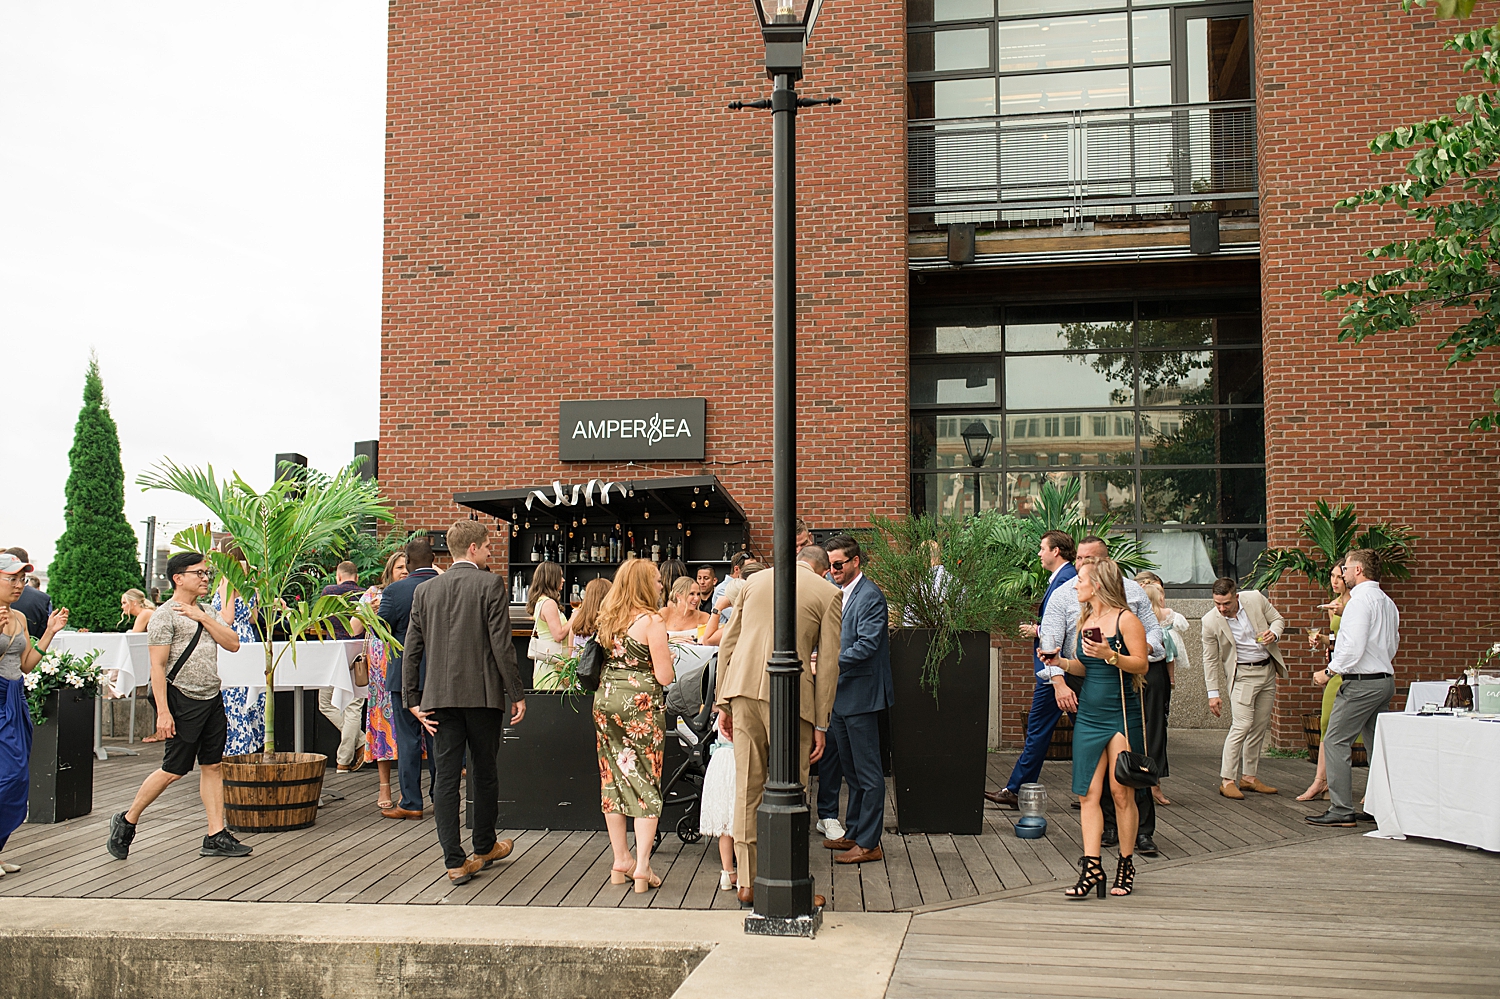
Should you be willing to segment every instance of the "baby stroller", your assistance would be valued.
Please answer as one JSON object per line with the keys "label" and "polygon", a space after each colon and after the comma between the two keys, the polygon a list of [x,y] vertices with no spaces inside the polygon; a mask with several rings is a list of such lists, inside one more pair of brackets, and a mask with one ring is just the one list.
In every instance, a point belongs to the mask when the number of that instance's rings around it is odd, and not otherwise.
{"label": "baby stroller", "polygon": [[666,690],[664,699],[668,731],[664,761],[670,772],[663,785],[663,819],[658,828],[656,843],[660,842],[668,825],[670,809],[681,809],[681,814],[674,826],[681,843],[689,844],[701,841],[700,808],[701,792],[715,732],[713,721],[718,658],[716,654],[700,667],[684,671]]}

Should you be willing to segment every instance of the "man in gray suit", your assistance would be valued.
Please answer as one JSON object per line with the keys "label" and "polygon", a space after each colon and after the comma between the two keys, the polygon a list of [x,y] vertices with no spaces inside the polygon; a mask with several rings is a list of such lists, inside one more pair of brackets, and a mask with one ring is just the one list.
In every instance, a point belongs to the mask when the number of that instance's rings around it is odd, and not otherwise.
{"label": "man in gray suit", "polygon": [[[487,527],[476,521],[457,522],[447,533],[448,549],[457,556],[450,570],[414,591],[402,658],[426,664],[420,696],[418,670],[402,671],[402,701],[434,737],[436,751],[435,816],[450,882],[464,884],[478,872],[510,854],[514,842],[497,839],[498,786],[497,755],[509,700],[511,725],[518,724],[525,715],[524,685],[516,664],[509,610],[510,595],[503,579],[488,572],[490,549]],[[459,829],[459,785],[466,752],[474,802],[473,855],[464,856]]]}

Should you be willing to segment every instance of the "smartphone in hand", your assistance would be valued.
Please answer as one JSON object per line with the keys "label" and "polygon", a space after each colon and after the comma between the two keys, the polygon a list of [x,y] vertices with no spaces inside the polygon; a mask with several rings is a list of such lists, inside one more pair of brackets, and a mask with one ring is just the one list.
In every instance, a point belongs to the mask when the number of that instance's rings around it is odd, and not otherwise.
{"label": "smartphone in hand", "polygon": [[1103,642],[1102,629],[1094,627],[1082,629],[1081,633],[1082,637],[1087,640],[1097,644]]}

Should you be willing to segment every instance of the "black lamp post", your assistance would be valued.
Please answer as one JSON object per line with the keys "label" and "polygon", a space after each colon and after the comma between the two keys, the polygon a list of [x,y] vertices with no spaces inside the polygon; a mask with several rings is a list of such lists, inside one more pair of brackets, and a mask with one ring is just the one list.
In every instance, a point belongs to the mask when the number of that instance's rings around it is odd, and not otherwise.
{"label": "black lamp post", "polygon": [[795,489],[795,116],[799,107],[839,103],[838,99],[814,100],[799,98],[793,85],[802,78],[804,50],[824,0],[754,0],[766,51],[766,74],[774,82],[771,99],[731,103],[730,108],[770,109],[773,114],[773,550],[774,598],[773,651],[767,668],[770,678],[770,717],[768,777],[757,820],[758,862],[754,885],[755,915],[746,919],[747,933],[812,936],[821,921],[821,909],[815,910],[808,852],[810,819],[805,789],[800,780],[800,663],[796,644]]}
{"label": "black lamp post", "polygon": [[971,465],[975,470],[975,516],[981,513],[980,495],[981,477],[977,470],[983,466],[991,446],[994,435],[983,421],[975,419],[961,434]]}

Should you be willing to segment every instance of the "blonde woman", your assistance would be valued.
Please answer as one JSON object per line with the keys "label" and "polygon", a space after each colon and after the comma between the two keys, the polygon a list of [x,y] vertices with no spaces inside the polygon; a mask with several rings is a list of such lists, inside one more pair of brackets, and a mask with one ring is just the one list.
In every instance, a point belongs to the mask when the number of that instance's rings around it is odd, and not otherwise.
{"label": "blonde woman", "polygon": [[[593,709],[601,784],[601,803],[613,851],[611,884],[633,880],[636,893],[643,893],[662,884],[650,867],[650,856],[662,807],[661,785],[665,723],[662,688],[675,677],[666,628],[656,610],[661,600],[661,581],[655,564],[638,558],[621,567],[601,609],[596,637],[607,658]],[[636,856],[632,859],[627,840],[627,817],[634,820]]]}
{"label": "blonde woman", "polygon": [[529,588],[527,611],[533,620],[533,637],[528,646],[528,656],[533,662],[533,689],[556,689],[559,685],[555,664],[556,659],[569,653],[564,641],[568,631],[568,619],[562,615],[559,603],[564,583],[562,569],[556,562],[541,562],[534,571]]}
{"label": "blonde woman", "polygon": [[[1148,754],[1157,765],[1161,779],[1169,776],[1167,741],[1171,696],[1175,683],[1175,674],[1178,664],[1186,666],[1186,634],[1188,623],[1185,617],[1166,605],[1164,589],[1159,577],[1150,572],[1141,572],[1134,577],[1148,597],[1162,631],[1166,657],[1159,662],[1152,663],[1146,677],[1146,685],[1142,693],[1146,716]],[[1156,805],[1172,805],[1160,786],[1150,788]]]}
{"label": "blonde woman", "polygon": [[1085,853],[1077,883],[1064,893],[1071,899],[1083,899],[1096,891],[1103,898],[1106,878],[1100,861],[1104,824],[1101,796],[1109,792],[1114,802],[1119,836],[1119,859],[1111,894],[1121,896],[1132,894],[1134,874],[1133,854],[1139,819],[1134,790],[1114,781],[1115,757],[1123,751],[1145,752],[1139,688],[1149,667],[1146,634],[1142,621],[1129,611],[1118,564],[1109,558],[1079,558],[1076,592],[1080,605],[1077,660],[1065,657],[1062,650],[1046,654],[1043,661],[1084,677],[1073,734],[1073,793],[1079,795]]}
{"label": "blonde woman", "polygon": [[121,597],[122,618],[128,617],[134,619],[134,623],[130,630],[133,633],[144,633],[154,612],[155,605],[141,589],[132,588],[124,592]]}
{"label": "blonde woman", "polygon": [[705,613],[699,609],[702,599],[702,594],[695,579],[687,576],[678,576],[673,583],[670,596],[662,613],[663,622],[668,631],[669,639],[705,644],[716,645],[718,637],[718,615]]}

